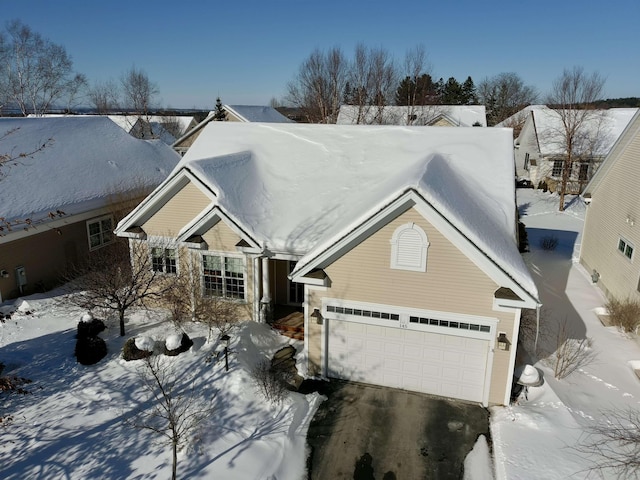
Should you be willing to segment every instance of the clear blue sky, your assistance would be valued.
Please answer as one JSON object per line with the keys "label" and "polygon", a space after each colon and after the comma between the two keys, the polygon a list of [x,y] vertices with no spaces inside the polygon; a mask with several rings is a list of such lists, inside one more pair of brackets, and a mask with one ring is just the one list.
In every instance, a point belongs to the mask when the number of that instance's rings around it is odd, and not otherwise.
{"label": "clear blue sky", "polygon": [[54,42],[63,45],[72,57],[76,71],[84,73],[91,81],[117,79],[133,65],[144,70],[160,89],[160,102],[163,106],[212,109],[218,94],[226,104],[267,104],[272,97],[281,98],[302,61],[315,48],[326,49],[339,45],[350,58],[355,45],[360,42],[372,47],[384,47],[400,62],[408,49],[423,43],[428,54],[434,78],[455,76],[461,82],[470,74],[475,82],[502,72],[515,72],[544,96],[555,78],[567,67],[582,66],[587,72],[598,71],[606,78],[605,97],[640,96],[640,0],[542,0],[530,2],[514,1],[431,1],[269,0],[217,1],[195,0],[0,0],[0,25],[4,29],[8,20],[18,19]]}

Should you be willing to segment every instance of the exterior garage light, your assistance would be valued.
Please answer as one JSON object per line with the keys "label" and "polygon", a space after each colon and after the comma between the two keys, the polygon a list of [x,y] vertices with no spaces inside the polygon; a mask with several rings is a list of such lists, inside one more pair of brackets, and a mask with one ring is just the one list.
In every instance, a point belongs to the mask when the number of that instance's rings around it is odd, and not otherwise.
{"label": "exterior garage light", "polygon": [[506,336],[506,332],[499,332],[497,340],[498,348],[499,350],[503,350],[505,351],[509,350],[510,343]]}
{"label": "exterior garage light", "polygon": [[315,318],[318,325],[322,325],[323,323],[323,317],[319,309],[316,308],[310,316],[311,318]]}

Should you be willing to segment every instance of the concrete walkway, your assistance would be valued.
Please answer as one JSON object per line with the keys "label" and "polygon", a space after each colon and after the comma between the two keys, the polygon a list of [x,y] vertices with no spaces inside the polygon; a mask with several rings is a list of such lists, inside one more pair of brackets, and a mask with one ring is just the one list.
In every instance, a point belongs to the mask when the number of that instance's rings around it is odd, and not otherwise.
{"label": "concrete walkway", "polygon": [[439,479],[462,479],[463,462],[480,433],[488,437],[488,411],[481,406],[464,402],[451,401],[437,397],[381,387],[332,380],[331,382],[303,382],[303,391],[319,391],[328,397],[318,411],[311,424],[307,438],[311,451],[309,462],[309,479],[316,480],[352,479],[356,480]]}

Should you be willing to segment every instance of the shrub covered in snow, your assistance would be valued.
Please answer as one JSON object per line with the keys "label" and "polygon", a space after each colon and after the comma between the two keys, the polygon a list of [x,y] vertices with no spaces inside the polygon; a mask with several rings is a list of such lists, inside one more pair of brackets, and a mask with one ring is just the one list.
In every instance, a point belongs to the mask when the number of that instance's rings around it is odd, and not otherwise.
{"label": "shrub covered in snow", "polygon": [[137,338],[129,338],[124,345],[122,355],[123,359],[127,361],[143,359],[148,357],[152,355],[153,351],[153,346],[150,350],[138,348]]}
{"label": "shrub covered in snow", "polygon": [[107,346],[103,339],[99,338],[98,334],[106,329],[104,322],[95,318],[89,313],[83,315],[77,327],[77,339],[75,349],[75,355],[78,362],[84,365],[92,365],[98,362],[107,355]]}
{"label": "shrub covered in snow", "polygon": [[86,321],[84,315],[83,318],[78,324],[77,329],[77,338],[97,337],[99,333],[100,333],[106,329],[106,327],[103,321],[98,319],[91,317]]}
{"label": "shrub covered in snow", "polygon": [[104,340],[96,336],[90,336],[86,337],[78,336],[75,349],[75,355],[78,362],[84,365],[94,365],[107,355],[107,346]]}
{"label": "shrub covered in snow", "polygon": [[181,334],[175,334],[171,335],[166,339],[165,344],[164,354],[170,356],[174,356],[189,350],[193,344],[193,342],[185,332]]}

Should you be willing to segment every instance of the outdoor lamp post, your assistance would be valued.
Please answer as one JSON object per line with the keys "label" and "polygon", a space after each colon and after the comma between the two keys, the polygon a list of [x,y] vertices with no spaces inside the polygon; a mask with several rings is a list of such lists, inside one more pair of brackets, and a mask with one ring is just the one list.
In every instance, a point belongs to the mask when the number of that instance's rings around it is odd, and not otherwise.
{"label": "outdoor lamp post", "polygon": [[228,349],[230,341],[230,336],[226,334],[222,336],[221,335],[220,340],[224,346],[225,364],[225,371],[229,371],[228,358]]}

